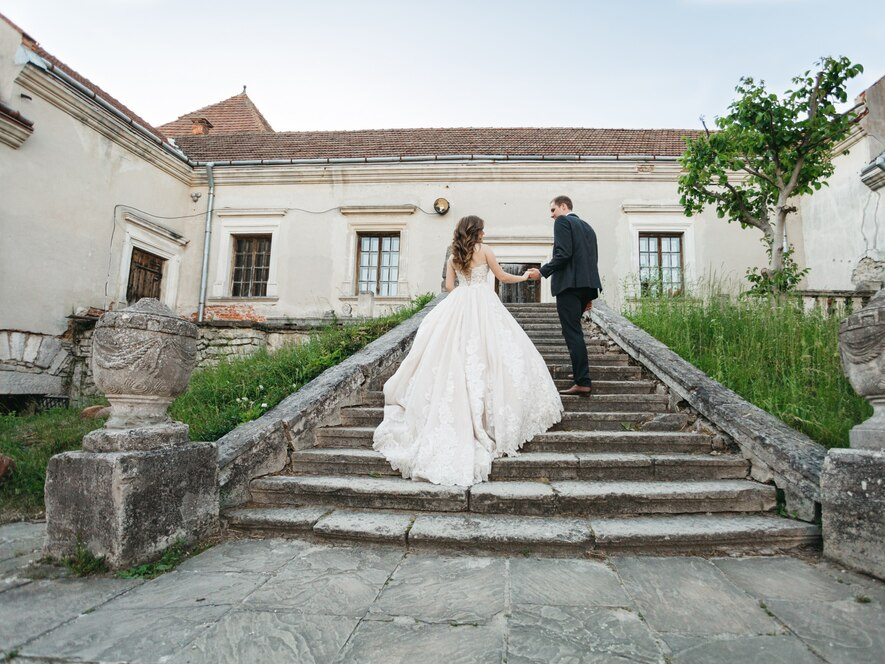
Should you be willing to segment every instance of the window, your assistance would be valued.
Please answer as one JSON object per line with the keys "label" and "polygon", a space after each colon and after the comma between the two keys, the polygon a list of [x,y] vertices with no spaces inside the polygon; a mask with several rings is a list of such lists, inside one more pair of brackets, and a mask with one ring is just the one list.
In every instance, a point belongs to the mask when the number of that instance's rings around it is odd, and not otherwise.
{"label": "window", "polygon": [[126,297],[127,304],[133,304],[143,298],[160,298],[161,290],[161,284],[165,259],[133,246],[131,257]]}
{"label": "window", "polygon": [[232,288],[231,293],[233,297],[265,297],[267,293],[271,247],[271,235],[249,236],[233,235],[234,247]]}
{"label": "window", "polygon": [[370,292],[378,296],[396,296],[398,292],[399,260],[400,237],[398,233],[359,233],[358,238],[358,253],[357,258],[358,276],[357,293]]}
{"label": "window", "polygon": [[639,233],[639,263],[641,288],[643,294],[678,294],[682,292],[684,286],[683,279],[683,234],[647,233]]}

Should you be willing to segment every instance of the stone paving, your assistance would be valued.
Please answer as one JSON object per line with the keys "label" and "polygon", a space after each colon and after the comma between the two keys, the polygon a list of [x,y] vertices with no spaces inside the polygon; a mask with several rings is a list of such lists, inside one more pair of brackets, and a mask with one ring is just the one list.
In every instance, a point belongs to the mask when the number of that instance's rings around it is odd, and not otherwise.
{"label": "stone paving", "polygon": [[226,541],[181,565],[178,569],[148,582],[103,577],[76,580],[38,562],[44,524],[13,524],[0,527],[0,654],[22,661],[83,662],[232,662],[485,663],[619,662],[694,663],[787,663],[822,662],[854,664],[885,662],[885,584],[812,557],[765,557],[725,558],[616,556],[606,559],[511,557],[408,552],[399,547],[342,546],[281,539]]}

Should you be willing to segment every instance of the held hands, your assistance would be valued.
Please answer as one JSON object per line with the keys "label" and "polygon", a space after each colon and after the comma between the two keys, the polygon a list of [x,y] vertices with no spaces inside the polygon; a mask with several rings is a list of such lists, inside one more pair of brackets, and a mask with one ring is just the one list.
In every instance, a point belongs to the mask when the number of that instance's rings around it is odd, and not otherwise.
{"label": "held hands", "polygon": [[540,280],[541,276],[540,271],[536,268],[531,268],[525,272],[523,276],[528,280]]}

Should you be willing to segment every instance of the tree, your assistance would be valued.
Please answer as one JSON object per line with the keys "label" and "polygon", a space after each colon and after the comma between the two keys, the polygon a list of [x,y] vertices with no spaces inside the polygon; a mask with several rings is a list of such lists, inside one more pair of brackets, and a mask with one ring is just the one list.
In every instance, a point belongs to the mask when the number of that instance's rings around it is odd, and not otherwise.
{"label": "tree", "polygon": [[858,114],[859,105],[840,113],[835,104],[846,101],[845,83],[863,71],[863,67],[844,58],[826,57],[816,63],[817,72],[808,71],[793,79],[794,89],[786,91],[781,97],[766,90],[765,83],[745,76],[736,88],[739,97],[730,105],[728,114],[715,120],[717,131],[710,131],[704,123],[704,133],[694,139],[686,139],[687,147],[680,160],[685,172],[679,179],[680,201],[687,215],[691,216],[712,204],[720,218],[739,222],[743,228],[751,226],[760,230],[769,253],[769,266],[765,281],[774,290],[781,290],[791,279],[784,279],[784,238],[786,218],[797,210],[793,197],[818,191],[834,170],[832,150],[835,144],[847,137]]}

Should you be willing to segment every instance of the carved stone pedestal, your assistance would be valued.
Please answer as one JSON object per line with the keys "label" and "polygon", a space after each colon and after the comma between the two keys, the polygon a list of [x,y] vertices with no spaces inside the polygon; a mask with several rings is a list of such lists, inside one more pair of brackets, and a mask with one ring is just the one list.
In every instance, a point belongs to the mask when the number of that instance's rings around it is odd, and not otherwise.
{"label": "carved stone pedestal", "polygon": [[851,567],[885,580],[885,452],[870,452],[865,450],[835,449],[830,451],[825,461],[821,477],[823,530],[824,534],[824,555]]}
{"label": "carved stone pedestal", "polygon": [[56,455],[51,459],[47,471],[46,496],[47,535],[44,550],[45,554],[58,559],[73,554],[79,540],[94,555],[103,556],[112,569],[123,568],[153,560],[178,539],[191,542],[213,535],[218,528],[218,505],[217,450],[214,443],[194,443],[176,447],[154,450],[101,453],[71,452]]}
{"label": "carved stone pedestal", "polygon": [[178,539],[191,543],[217,531],[219,503],[217,447],[212,443],[189,443],[187,424],[172,421],[167,414],[168,405],[185,390],[196,359],[196,326],[180,318],[156,300],[145,299],[126,309],[106,313],[97,323],[93,339],[93,369],[96,385],[106,394],[111,406],[110,417],[104,428],[89,433],[83,439],[83,451],[55,455],[48,465],[45,495],[47,523],[46,554],[59,559],[72,554],[80,543],[96,556],[103,556],[113,569],[150,561]]}
{"label": "carved stone pedestal", "polygon": [[845,372],[855,390],[870,401],[874,408],[874,416],[853,428],[849,435],[851,449],[832,449],[827,455],[821,476],[821,495],[824,554],[844,564],[885,580],[885,289],[878,292],[863,309],[845,319],[840,326],[840,351]]}

